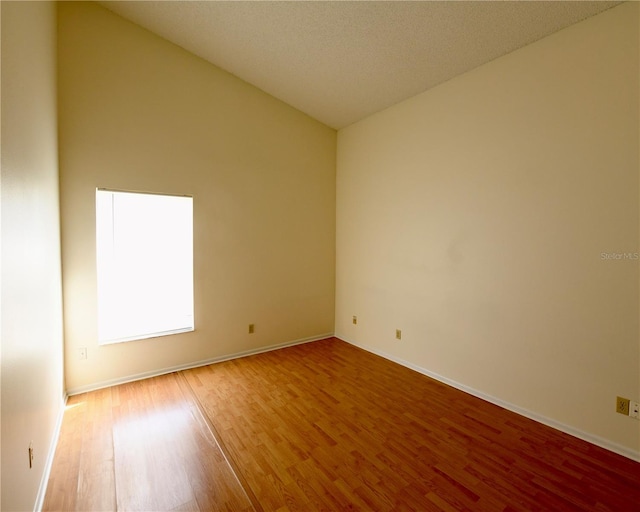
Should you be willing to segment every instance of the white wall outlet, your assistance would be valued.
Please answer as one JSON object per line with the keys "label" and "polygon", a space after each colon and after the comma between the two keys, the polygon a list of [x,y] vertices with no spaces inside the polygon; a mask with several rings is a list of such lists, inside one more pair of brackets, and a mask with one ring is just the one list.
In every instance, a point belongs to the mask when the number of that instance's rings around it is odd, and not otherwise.
{"label": "white wall outlet", "polygon": [[632,401],[630,402],[629,411],[629,416],[636,419],[640,419],[640,403],[638,402]]}
{"label": "white wall outlet", "polygon": [[78,349],[78,356],[80,360],[86,360],[87,358],[87,349],[86,347],[82,347]]}

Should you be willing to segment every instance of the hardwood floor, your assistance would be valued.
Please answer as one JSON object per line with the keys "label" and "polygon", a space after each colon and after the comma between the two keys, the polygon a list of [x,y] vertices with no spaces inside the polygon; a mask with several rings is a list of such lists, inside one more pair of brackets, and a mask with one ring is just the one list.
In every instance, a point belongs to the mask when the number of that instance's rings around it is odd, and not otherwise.
{"label": "hardwood floor", "polygon": [[68,405],[43,510],[83,510],[318,511],[539,511],[640,511],[640,464],[531,421],[333,338],[71,397]]}
{"label": "hardwood floor", "polygon": [[177,373],[75,396],[69,399],[49,482],[43,510],[75,511],[199,511],[254,511],[252,504],[217,443],[207,422],[198,409],[190,392],[182,387]]}

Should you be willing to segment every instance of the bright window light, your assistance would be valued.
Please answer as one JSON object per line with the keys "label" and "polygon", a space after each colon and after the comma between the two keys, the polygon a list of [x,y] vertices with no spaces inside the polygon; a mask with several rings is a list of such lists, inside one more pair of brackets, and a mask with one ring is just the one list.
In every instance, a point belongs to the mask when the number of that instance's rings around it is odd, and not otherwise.
{"label": "bright window light", "polygon": [[97,274],[98,296],[98,325],[99,343],[106,344],[186,332],[194,330],[193,297],[193,202],[192,197],[110,191],[98,189],[96,193]]}

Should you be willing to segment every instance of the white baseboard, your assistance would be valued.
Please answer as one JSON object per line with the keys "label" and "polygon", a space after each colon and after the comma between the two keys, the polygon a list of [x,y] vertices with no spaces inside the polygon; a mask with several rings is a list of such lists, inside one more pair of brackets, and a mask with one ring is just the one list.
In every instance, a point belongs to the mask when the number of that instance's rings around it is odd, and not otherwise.
{"label": "white baseboard", "polygon": [[65,394],[62,398],[60,407],[58,412],[53,436],[49,447],[39,488],[34,507],[34,512],[40,512],[43,506],[55,454],[59,438],[67,400],[67,395]]}
{"label": "white baseboard", "polygon": [[160,369],[90,384],[88,385],[67,389],[67,395],[71,396],[104,388],[135,381],[199,367],[211,364],[248,356],[271,351],[287,347],[316,341],[331,337],[335,334],[332,332],[296,340],[244,351],[185,364]]}
{"label": "white baseboard", "polygon": [[633,460],[640,462],[640,452],[618,444],[606,439],[583,431],[533,412],[480,391],[472,388],[409,362],[378,350],[362,346],[344,338],[338,337],[343,341],[418,372],[457,389],[496,405],[575,437]]}

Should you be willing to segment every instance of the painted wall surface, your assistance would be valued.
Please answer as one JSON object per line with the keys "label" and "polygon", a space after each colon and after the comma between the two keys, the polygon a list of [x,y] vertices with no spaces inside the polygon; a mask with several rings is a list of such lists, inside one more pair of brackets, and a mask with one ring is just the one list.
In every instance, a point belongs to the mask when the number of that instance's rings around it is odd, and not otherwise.
{"label": "painted wall surface", "polygon": [[[616,395],[640,400],[639,294],[638,281],[639,224],[638,3],[628,3],[568,28],[338,132],[336,336],[405,362],[594,437],[632,455],[640,450],[640,423],[614,412]],[[402,329],[402,341],[395,341],[396,328]]]}
{"label": "painted wall surface", "polygon": [[[95,4],[66,2],[59,3],[59,117],[66,382],[69,392],[117,379],[333,332],[335,305],[335,156],[336,132],[242,81]],[[96,322],[95,217],[95,187],[194,195],[195,332],[98,347]],[[87,346],[88,360],[79,361],[78,348]],[[248,334],[248,323],[255,323],[255,334]]]}
{"label": "painted wall surface", "polygon": [[[0,509],[10,511],[33,510],[42,485],[47,455],[52,449],[57,422],[63,410],[62,303],[60,257],[56,107],[56,4],[47,2],[2,2],[1,103],[1,261],[1,341],[2,497]],[[31,441],[34,448],[34,466],[29,470],[28,449]]]}

